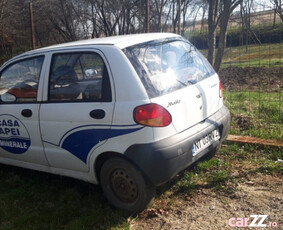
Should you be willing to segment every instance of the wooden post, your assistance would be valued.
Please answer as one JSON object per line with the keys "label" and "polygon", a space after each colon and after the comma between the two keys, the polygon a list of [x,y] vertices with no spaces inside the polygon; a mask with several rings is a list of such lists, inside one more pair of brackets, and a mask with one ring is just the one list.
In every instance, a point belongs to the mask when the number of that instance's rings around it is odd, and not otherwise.
{"label": "wooden post", "polygon": [[37,48],[34,46],[36,46],[35,42],[35,38],[34,25],[33,10],[32,6],[32,2],[29,3],[30,17],[31,33],[31,37],[32,49],[33,49]]}
{"label": "wooden post", "polygon": [[178,0],[178,14],[177,12],[178,20],[178,34],[181,34],[181,0]]}
{"label": "wooden post", "polygon": [[146,33],[149,33],[150,31],[150,0],[147,0],[146,3]]}

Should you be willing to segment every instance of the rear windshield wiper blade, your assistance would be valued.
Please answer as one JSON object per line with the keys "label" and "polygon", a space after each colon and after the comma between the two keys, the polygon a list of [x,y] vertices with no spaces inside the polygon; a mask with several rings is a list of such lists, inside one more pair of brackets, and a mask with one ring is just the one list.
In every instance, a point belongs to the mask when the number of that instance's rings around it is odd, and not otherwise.
{"label": "rear windshield wiper blade", "polygon": [[192,85],[196,83],[198,81],[192,80],[187,80],[187,84],[188,83]]}
{"label": "rear windshield wiper blade", "polygon": [[188,86],[188,84],[187,83],[182,81],[177,78],[174,78],[175,80],[184,86]]}

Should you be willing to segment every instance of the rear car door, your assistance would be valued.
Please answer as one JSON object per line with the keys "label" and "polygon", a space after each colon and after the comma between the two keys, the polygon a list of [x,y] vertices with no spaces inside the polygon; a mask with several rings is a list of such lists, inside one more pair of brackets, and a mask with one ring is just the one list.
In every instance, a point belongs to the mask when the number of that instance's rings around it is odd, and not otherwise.
{"label": "rear car door", "polygon": [[1,161],[9,163],[9,160],[17,160],[20,165],[22,161],[42,165],[48,165],[43,149],[43,146],[41,138],[39,122],[39,112],[41,96],[40,92],[41,92],[40,82],[42,82],[42,69],[44,60],[44,56],[35,56],[15,61],[4,68],[0,74],[0,153]]}
{"label": "rear car door", "polygon": [[47,85],[45,94],[46,100],[42,105],[40,111],[40,123],[45,152],[51,167],[67,169],[78,171],[88,171],[88,158],[90,153],[97,147],[103,144],[111,135],[110,131],[112,120],[114,105],[114,101],[112,95],[109,73],[107,63],[102,53],[98,50],[92,51],[86,50],[77,50],[73,52],[67,51],[60,51],[60,53],[52,53],[50,61],[49,81],[45,83]]}

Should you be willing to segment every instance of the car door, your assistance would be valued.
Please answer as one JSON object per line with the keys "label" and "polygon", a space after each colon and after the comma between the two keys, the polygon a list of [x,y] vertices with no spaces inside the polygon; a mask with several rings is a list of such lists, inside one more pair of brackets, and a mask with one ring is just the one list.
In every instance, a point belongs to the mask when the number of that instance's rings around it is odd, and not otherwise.
{"label": "car door", "polygon": [[16,162],[10,160],[16,160],[21,165],[20,161],[43,165],[48,165],[43,149],[38,118],[41,98],[39,83],[42,82],[42,69],[44,60],[44,56],[35,56],[15,61],[3,68],[0,74],[0,157],[2,162],[10,163]]}
{"label": "car door", "polygon": [[40,123],[44,147],[48,161],[52,167],[72,170],[77,171],[88,171],[88,158],[91,152],[97,147],[101,145],[112,135],[110,131],[112,120],[114,105],[113,94],[111,90],[109,73],[107,64],[101,52],[97,51],[81,50],[72,52],[68,51],[60,51],[60,53],[53,53],[50,58],[49,82],[46,82],[46,102],[41,105],[40,112]]}

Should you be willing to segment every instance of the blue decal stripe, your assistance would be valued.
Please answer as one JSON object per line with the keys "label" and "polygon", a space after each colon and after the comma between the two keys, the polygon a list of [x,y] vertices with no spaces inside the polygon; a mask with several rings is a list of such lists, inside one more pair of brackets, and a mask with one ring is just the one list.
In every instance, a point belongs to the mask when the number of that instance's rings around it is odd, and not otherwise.
{"label": "blue decal stripe", "polygon": [[[1,137],[0,139],[3,140],[10,141],[8,140],[13,139],[20,138],[17,136],[11,136],[7,138],[5,137]],[[28,138],[20,137],[22,140],[29,140],[27,141],[31,140]]]}
{"label": "blue decal stripe", "polygon": [[86,164],[87,160],[88,155],[92,148],[100,142],[108,139],[111,138],[135,132],[145,127],[138,127],[140,128],[126,129],[94,129],[82,130],[75,132],[71,134],[63,141],[62,148],[68,151],[81,160]]}
{"label": "blue decal stripe", "polygon": [[84,128],[90,128],[103,127],[107,127],[108,129],[115,128],[121,128],[136,127],[141,128],[141,125],[136,124],[128,125],[111,125],[107,124],[109,125],[103,124],[98,124],[96,125],[85,125],[76,127],[70,130],[63,135],[59,142],[59,144],[60,146],[62,142],[67,135],[68,137],[68,134],[76,130]]}

